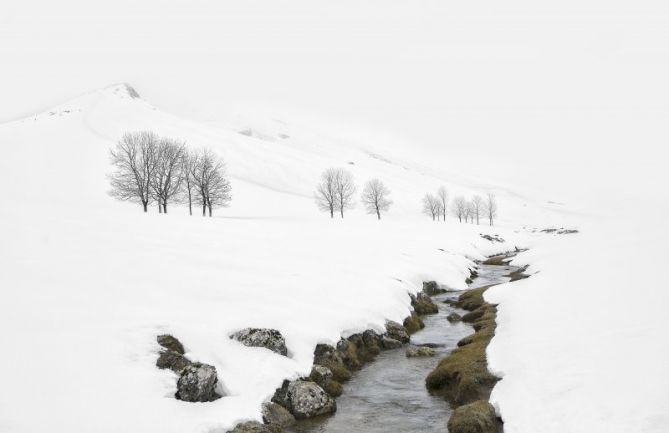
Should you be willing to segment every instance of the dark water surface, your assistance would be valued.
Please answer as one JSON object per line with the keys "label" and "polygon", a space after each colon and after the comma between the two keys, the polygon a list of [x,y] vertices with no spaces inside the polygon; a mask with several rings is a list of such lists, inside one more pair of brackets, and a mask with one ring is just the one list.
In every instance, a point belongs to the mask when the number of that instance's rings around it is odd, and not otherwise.
{"label": "dark water surface", "polygon": [[[448,404],[442,397],[430,395],[425,386],[425,378],[441,359],[456,347],[459,340],[474,332],[470,325],[462,323],[450,323],[446,317],[454,311],[462,315],[466,312],[443,303],[444,299],[456,299],[462,291],[434,296],[433,300],[439,307],[439,313],[423,317],[426,327],[411,336],[411,343],[417,345],[428,343],[437,344],[436,357],[420,358],[406,358],[405,348],[381,352],[373,362],[367,364],[359,371],[354,373],[353,378],[344,385],[344,394],[337,399],[337,412],[332,417],[302,421],[287,431],[294,433],[348,433],[365,432],[374,433],[447,432],[446,424],[452,412]],[[479,275],[469,287],[473,288],[509,282],[508,274],[518,268],[510,266],[479,265]]]}

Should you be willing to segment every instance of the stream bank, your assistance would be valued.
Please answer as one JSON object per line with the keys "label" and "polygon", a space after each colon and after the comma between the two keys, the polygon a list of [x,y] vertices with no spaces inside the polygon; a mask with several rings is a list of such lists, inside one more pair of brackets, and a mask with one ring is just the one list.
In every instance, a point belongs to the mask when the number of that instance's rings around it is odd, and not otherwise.
{"label": "stream bank", "polygon": [[[454,412],[449,404],[445,404],[443,387],[438,387],[437,392],[427,391],[425,379],[435,368],[435,357],[408,357],[405,347],[380,352],[371,363],[352,373],[350,380],[343,384],[342,395],[337,398],[337,412],[332,416],[302,420],[285,430],[294,433],[338,433],[363,432],[378,433],[391,431],[404,432],[447,432],[446,422]],[[432,300],[440,307],[436,314],[422,316],[425,326],[411,335],[411,346],[427,346],[434,350],[434,356],[446,359],[458,347],[458,343],[472,335],[472,325],[493,333],[495,329],[481,325],[495,319],[490,316],[492,305],[479,316],[479,312],[471,313],[482,306],[477,300],[488,287],[510,281],[510,275],[519,269],[503,262],[491,264],[481,263],[468,291],[460,292],[447,292],[432,296]],[[477,391],[473,396],[488,398],[484,391]],[[490,390],[497,380],[490,376]],[[454,314],[465,320],[460,322]]]}

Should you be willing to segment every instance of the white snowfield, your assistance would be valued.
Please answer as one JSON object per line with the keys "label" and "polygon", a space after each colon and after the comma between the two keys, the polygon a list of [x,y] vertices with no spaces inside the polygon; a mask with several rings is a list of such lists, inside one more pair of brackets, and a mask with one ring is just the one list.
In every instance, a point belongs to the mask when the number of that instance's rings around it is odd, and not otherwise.
{"label": "white snowfield", "polygon": [[[2,200],[0,235],[0,330],[2,385],[0,396],[0,432],[195,432],[224,432],[238,421],[260,418],[260,406],[285,379],[309,373],[316,343],[335,343],[340,337],[372,327],[381,331],[387,319],[400,321],[409,314],[409,292],[418,291],[426,279],[462,289],[474,260],[519,246],[533,248],[516,259],[530,264],[534,277],[494,289],[487,296],[500,304],[498,333],[489,350],[492,369],[503,377],[492,397],[505,422],[506,433],[669,431],[667,319],[661,282],[654,274],[662,265],[656,245],[666,245],[666,234],[626,232],[619,224],[593,225],[590,217],[526,194],[439,169],[439,163],[420,164],[393,151],[352,142],[278,120],[248,123],[236,120],[219,125],[204,125],[160,112],[141,99],[131,97],[125,85],[116,85],[81,97],[39,115],[0,126]],[[109,149],[123,132],[143,129],[186,140],[190,147],[210,147],[226,160],[233,187],[233,202],[229,209],[214,209],[214,218],[190,217],[182,206],[171,205],[168,215],[159,215],[156,208],[144,215],[139,205],[116,202],[108,196]],[[357,208],[334,220],[317,210],[312,195],[321,172],[328,167],[346,167],[359,183],[377,176],[392,190],[393,208],[381,221]],[[156,368],[157,334],[171,333],[185,344],[188,358],[215,365],[226,396],[212,403],[189,403],[175,400],[176,375]],[[421,196],[445,184],[451,195],[496,192],[501,214],[497,227],[461,224],[450,215],[447,222],[433,222],[419,213]],[[289,358],[229,340],[228,334],[248,326],[276,328],[286,337]],[[547,227],[578,224],[580,234],[559,236],[527,232],[522,226]],[[479,234],[499,234],[507,243],[491,243]]]}

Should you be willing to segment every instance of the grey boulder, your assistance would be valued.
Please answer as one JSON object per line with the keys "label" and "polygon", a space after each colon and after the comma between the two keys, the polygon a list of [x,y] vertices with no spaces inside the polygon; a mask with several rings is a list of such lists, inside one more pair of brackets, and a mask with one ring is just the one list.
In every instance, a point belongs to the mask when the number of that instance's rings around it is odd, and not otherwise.
{"label": "grey boulder", "polygon": [[206,402],[213,401],[221,397],[216,390],[218,382],[217,373],[215,367],[206,364],[196,363],[192,363],[184,368],[178,380],[176,398],[180,400],[191,402]]}
{"label": "grey boulder", "polygon": [[265,328],[245,328],[231,335],[230,338],[240,342],[246,346],[253,347],[263,347],[281,355],[287,356],[287,349],[284,337],[282,335],[278,330]]}

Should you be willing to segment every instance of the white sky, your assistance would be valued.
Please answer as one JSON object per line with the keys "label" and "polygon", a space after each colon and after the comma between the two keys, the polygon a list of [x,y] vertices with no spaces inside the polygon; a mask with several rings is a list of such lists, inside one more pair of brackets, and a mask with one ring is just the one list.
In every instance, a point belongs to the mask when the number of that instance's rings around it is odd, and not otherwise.
{"label": "white sky", "polygon": [[[642,185],[661,182],[669,105],[669,5],[668,1],[572,0],[553,2],[532,0],[434,1],[361,0],[143,1],[4,1],[0,15],[0,120],[8,120],[42,109],[86,91],[124,80],[132,84],[146,100],[165,110],[202,120],[216,120],[222,111],[235,111],[236,107],[274,112],[302,113],[391,135],[450,161],[470,160],[478,155],[483,166],[499,178],[524,183],[541,176],[554,191],[574,186],[580,178],[594,188],[613,184],[632,193]],[[620,180],[629,177],[635,185]]]}

